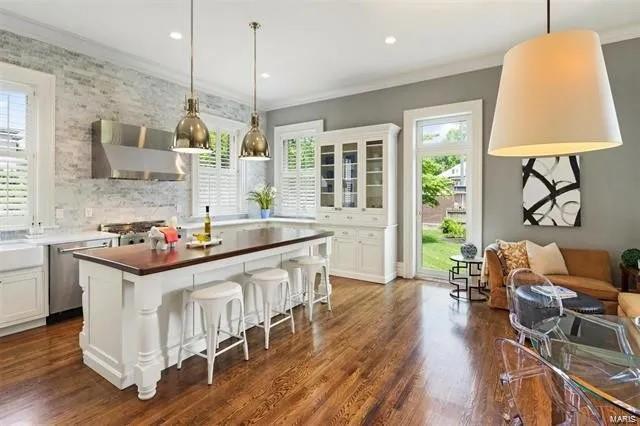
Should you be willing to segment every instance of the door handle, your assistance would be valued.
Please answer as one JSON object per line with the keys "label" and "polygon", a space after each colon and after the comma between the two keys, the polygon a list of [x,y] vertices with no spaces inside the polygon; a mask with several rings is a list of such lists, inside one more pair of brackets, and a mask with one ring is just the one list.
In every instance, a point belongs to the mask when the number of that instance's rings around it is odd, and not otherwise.
{"label": "door handle", "polygon": [[91,249],[108,247],[111,243],[103,243],[100,245],[90,246],[82,247],[82,246],[70,248],[66,249],[58,248],[58,253],[61,254],[78,251],[82,251]]}

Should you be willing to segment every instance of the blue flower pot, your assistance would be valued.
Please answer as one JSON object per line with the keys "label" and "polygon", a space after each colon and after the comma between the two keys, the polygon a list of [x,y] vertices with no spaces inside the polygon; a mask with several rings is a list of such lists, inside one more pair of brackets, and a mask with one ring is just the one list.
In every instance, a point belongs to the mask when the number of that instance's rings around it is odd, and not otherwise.
{"label": "blue flower pot", "polygon": [[268,209],[261,209],[260,214],[262,219],[264,219],[269,218],[270,214],[270,210]]}

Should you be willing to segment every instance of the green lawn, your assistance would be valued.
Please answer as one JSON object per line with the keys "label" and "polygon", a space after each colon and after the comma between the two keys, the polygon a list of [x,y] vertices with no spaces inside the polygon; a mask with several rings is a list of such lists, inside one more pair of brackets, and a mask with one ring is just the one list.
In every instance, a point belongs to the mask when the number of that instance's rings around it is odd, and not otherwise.
{"label": "green lawn", "polygon": [[450,241],[444,237],[439,228],[423,228],[422,241],[423,246],[422,261],[422,266],[426,269],[448,271],[452,263],[449,257],[460,253],[460,243]]}

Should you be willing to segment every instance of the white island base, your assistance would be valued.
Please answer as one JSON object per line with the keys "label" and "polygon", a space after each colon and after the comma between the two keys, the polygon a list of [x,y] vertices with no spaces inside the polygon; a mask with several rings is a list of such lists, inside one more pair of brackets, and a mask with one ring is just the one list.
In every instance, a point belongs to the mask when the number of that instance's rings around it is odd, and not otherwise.
{"label": "white island base", "polygon": [[[244,272],[264,267],[281,267],[284,261],[293,257],[317,252],[328,258],[331,250],[331,237],[325,235],[318,238],[230,257],[145,275],[139,275],[79,257],[80,284],[83,290],[83,326],[79,339],[85,364],[121,390],[136,383],[139,398],[144,400],[152,398],[155,394],[161,371],[176,364],[180,338],[182,290],[196,287],[212,281],[231,280],[242,284],[245,292],[245,308],[247,315],[257,307],[261,310],[262,302],[258,296],[257,304]],[[190,310],[187,319],[188,335],[201,332],[199,310]],[[228,319],[237,323],[239,309],[236,305]],[[293,289],[295,293],[300,282],[299,277],[293,277]],[[200,345],[193,348],[201,351],[206,348],[203,340]],[[250,347],[248,351],[258,350],[263,348]],[[257,321],[249,317],[250,324]],[[104,250],[119,250],[123,247]]]}

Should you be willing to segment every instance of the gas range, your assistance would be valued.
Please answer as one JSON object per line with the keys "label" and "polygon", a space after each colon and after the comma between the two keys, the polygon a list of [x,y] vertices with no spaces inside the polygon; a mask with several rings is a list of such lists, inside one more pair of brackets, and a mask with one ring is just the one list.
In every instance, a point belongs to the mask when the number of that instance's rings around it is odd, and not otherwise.
{"label": "gas range", "polygon": [[[160,227],[167,226],[164,220],[155,220],[153,221],[145,221],[126,223],[101,224],[99,228],[101,231],[119,234],[119,246],[138,244],[144,243],[148,241],[148,232],[153,226]],[[178,232],[179,238],[182,238],[182,230],[178,227]]]}

